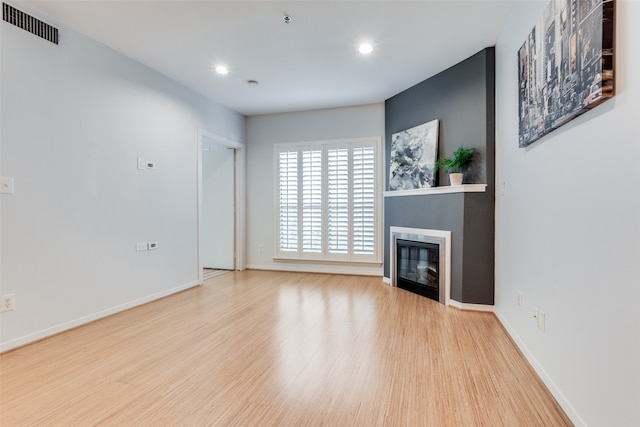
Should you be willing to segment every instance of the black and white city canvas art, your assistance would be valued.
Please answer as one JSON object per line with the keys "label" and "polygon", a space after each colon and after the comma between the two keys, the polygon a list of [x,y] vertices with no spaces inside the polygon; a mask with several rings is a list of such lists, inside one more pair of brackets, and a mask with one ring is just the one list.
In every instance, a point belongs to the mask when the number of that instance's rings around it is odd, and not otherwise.
{"label": "black and white city canvas art", "polygon": [[551,0],[540,21],[533,29],[518,52],[519,82],[519,146],[524,147],[613,96],[614,90],[614,0]]}
{"label": "black and white city canvas art", "polygon": [[435,187],[435,174],[434,170],[436,161],[439,129],[439,120],[437,119],[394,134],[393,133],[391,145],[389,189],[392,191],[397,190],[406,190]]}

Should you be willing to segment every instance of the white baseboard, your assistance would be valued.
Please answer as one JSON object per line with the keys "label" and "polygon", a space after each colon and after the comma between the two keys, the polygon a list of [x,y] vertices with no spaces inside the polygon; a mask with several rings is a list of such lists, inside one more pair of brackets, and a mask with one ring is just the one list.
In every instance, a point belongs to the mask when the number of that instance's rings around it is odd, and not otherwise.
{"label": "white baseboard", "polygon": [[[490,312],[494,312],[494,306],[492,305],[476,304],[462,303],[452,299],[447,300],[447,305],[463,310],[476,311]],[[391,279],[383,276],[383,282],[387,284],[391,285]]]}
{"label": "white baseboard", "polygon": [[27,335],[0,344],[0,352],[7,351],[51,336],[77,327],[126,310],[170,295],[200,285],[199,281],[194,281],[163,291],[153,294],[104,310],[85,316]]}
{"label": "white baseboard", "polygon": [[356,265],[351,265],[347,264],[343,265],[332,264],[328,265],[320,264],[312,264],[282,263],[284,264],[272,265],[259,265],[247,264],[245,269],[277,271],[300,272],[336,274],[354,275],[377,276],[383,276],[383,268],[377,266],[371,267]]}
{"label": "white baseboard", "polygon": [[586,427],[586,424],[564,395],[530,351],[514,330],[508,323],[498,310],[494,310],[494,313],[514,342],[519,349],[549,390],[560,406],[576,427]]}
{"label": "white baseboard", "polygon": [[448,299],[448,305],[462,310],[477,311],[490,312],[494,312],[494,307],[493,305],[462,303],[452,299]]}

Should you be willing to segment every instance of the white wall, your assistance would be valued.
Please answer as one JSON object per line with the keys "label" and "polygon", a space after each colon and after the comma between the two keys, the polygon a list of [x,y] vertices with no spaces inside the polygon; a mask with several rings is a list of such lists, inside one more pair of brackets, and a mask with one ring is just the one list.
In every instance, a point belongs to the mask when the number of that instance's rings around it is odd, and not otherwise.
{"label": "white wall", "polygon": [[[306,263],[296,261],[278,262],[273,260],[274,250],[274,173],[273,146],[277,143],[332,140],[339,139],[367,137],[384,137],[384,103],[352,107],[247,117],[247,245],[246,250],[247,268],[323,272],[382,275],[382,266],[359,266],[344,264]],[[258,253],[259,244],[263,246],[264,252]],[[381,151],[380,156],[385,156]]]}
{"label": "white wall", "polygon": [[[637,171],[640,157],[640,26],[640,1],[617,1],[616,96],[525,149],[518,148],[517,50],[547,5],[546,1],[514,2],[514,11],[496,46],[497,116],[497,183],[506,182],[506,193],[496,195],[496,309],[500,318],[576,425],[629,427],[640,425],[640,311],[638,307],[640,300],[640,175]],[[534,305],[547,313],[546,334],[537,329],[533,312]],[[519,310],[516,303],[518,290],[524,293],[524,308]]]}
{"label": "white wall", "polygon": [[[15,195],[1,195],[0,293],[16,295],[16,310],[0,314],[1,349],[6,349],[197,283],[197,168],[197,128],[203,128],[238,141],[244,140],[244,117],[202,97],[148,68],[61,25],[61,43],[57,46],[2,21],[1,128],[1,175],[15,178]],[[158,170],[137,171],[136,157],[142,157],[157,162]],[[153,240],[159,241],[159,250],[136,253],[134,244]]]}

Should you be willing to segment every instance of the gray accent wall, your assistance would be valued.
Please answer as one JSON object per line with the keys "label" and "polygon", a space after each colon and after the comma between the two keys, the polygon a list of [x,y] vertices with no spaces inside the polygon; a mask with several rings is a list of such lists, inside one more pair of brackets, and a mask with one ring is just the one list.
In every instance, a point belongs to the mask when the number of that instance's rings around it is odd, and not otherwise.
{"label": "gray accent wall", "polygon": [[[390,277],[389,267],[390,263],[389,232],[391,226],[447,230],[452,232],[451,298],[461,303],[494,304],[494,260],[495,106],[495,52],[493,47],[483,50],[456,65],[396,95],[385,102],[385,168],[389,171],[392,134],[435,119],[440,119],[439,157],[448,156],[459,146],[475,147],[477,152],[474,165],[466,175],[464,183],[473,184],[488,184],[485,193],[461,193],[392,197],[384,197],[384,277]],[[449,185],[447,175],[441,170],[438,177],[438,185]],[[388,182],[384,185],[388,191]]]}

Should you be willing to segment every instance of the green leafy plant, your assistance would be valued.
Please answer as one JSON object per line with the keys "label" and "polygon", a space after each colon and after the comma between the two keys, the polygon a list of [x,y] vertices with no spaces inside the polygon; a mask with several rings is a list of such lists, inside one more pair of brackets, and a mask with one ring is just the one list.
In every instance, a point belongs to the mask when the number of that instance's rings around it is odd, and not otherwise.
{"label": "green leafy plant", "polygon": [[441,158],[437,160],[434,170],[437,171],[441,167],[443,167],[447,173],[462,173],[468,168],[473,159],[475,148],[471,147],[466,148],[462,145],[456,149],[450,157]]}

